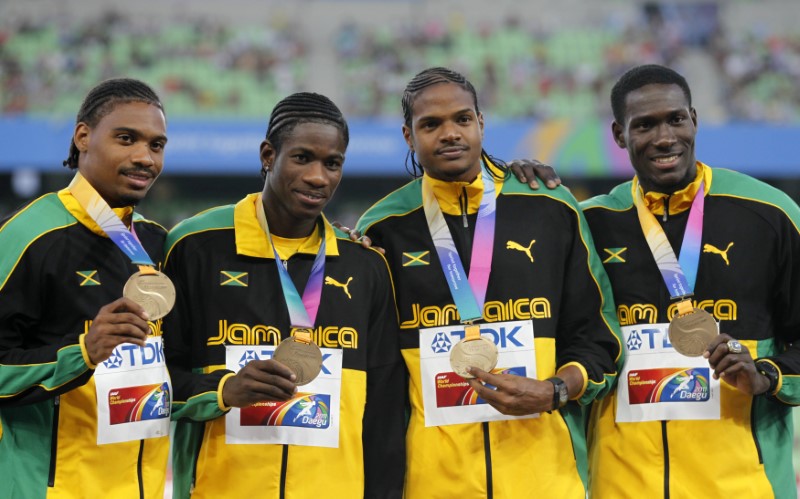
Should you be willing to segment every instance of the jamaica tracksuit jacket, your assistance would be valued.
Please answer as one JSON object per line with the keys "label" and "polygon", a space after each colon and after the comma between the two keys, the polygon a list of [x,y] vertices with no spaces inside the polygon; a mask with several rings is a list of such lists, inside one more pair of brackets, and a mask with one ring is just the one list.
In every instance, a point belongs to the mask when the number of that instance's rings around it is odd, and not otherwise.
{"label": "jamaica tracksuit jacket", "polygon": [[[168,437],[97,446],[97,401],[92,367],[84,346],[83,337],[101,307],[121,297],[124,284],[138,269],[102,231],[67,190],[45,195],[25,206],[0,223],[0,422],[3,428],[0,450],[0,495],[7,498],[96,497],[163,497],[168,453]],[[163,228],[134,214],[135,233],[154,262],[160,263],[165,235]],[[160,335],[160,321],[150,324],[152,333]],[[115,210],[121,217],[125,210]]]}
{"label": "jamaica tracksuit jacket", "polygon": [[[782,372],[776,395],[749,396],[721,381],[721,416],[719,420],[681,420],[629,423],[615,423],[617,394],[604,398],[594,409],[590,458],[592,495],[601,498],[638,497],[694,498],[699,497],[797,497],[792,462],[792,433],[791,406],[800,404],[800,346],[789,347],[800,338],[800,209],[787,195],[759,181],[739,173],[708,167],[699,162],[696,180],[686,188],[670,196],[648,192],[645,199],[678,254],[692,201],[701,179],[705,181],[705,201],[700,258],[694,295],[695,307],[708,311],[719,321],[720,331],[740,340],[755,357],[769,358]],[[676,311],[643,234],[631,196],[637,179],[614,188],[609,194],[590,199],[582,205],[611,282],[621,325],[667,323]]]}
{"label": "jamaica tracksuit jacket", "polygon": [[[337,497],[399,497],[404,469],[404,374],[397,344],[398,328],[392,285],[386,263],[378,252],[364,249],[325,223],[326,250],[325,277],[313,340],[322,348],[343,348],[339,448],[268,444],[226,444],[224,407],[221,396],[222,380],[232,372],[225,368],[226,345],[256,344],[273,346],[290,335],[290,321],[272,251],[256,217],[256,193],[234,205],[211,209],[176,226],[169,234],[166,269],[179,288],[176,308],[165,320],[165,352],[175,391],[173,417],[178,419],[174,451],[175,497],[187,497],[194,472],[194,497],[246,497],[298,499],[318,496]],[[303,293],[320,242],[306,244],[287,261],[287,269],[299,293]]]}
{"label": "jamaica tracksuit jacket", "polygon": [[585,388],[576,399],[561,410],[531,419],[425,427],[420,360],[420,345],[419,328],[459,323],[453,312],[453,301],[431,238],[422,205],[421,182],[431,182],[467,273],[477,210],[484,189],[481,176],[471,183],[438,181],[425,175],[392,193],[368,210],[358,224],[359,229],[385,250],[395,283],[401,323],[401,349],[410,374],[411,415],[407,437],[407,461],[406,496],[410,498],[477,498],[584,497],[586,484],[586,447],[582,406],[609,391],[615,378],[621,350],[609,286],[582,215],[574,198],[564,188],[536,193],[512,177],[496,182],[497,206],[494,252],[484,311],[487,322],[533,319],[537,378],[546,380],[567,364],[575,365],[585,373]]}

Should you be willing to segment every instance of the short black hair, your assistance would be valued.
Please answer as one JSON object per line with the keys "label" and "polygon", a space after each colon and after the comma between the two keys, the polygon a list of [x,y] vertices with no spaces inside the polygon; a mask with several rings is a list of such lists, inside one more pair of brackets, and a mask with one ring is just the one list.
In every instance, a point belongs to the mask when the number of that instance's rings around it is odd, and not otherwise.
{"label": "short black hair", "polygon": [[620,124],[624,124],[626,99],[629,93],[649,84],[672,84],[677,85],[682,89],[688,104],[691,108],[692,102],[690,88],[685,78],[675,71],[667,67],[654,64],[635,66],[621,76],[611,91],[611,105],[615,121]]}
{"label": "short black hair", "polygon": [[[128,78],[114,78],[103,81],[92,89],[86,96],[77,114],[76,123],[84,123],[91,128],[95,127],[103,117],[109,114],[118,104],[134,102],[143,102],[155,106],[164,111],[164,107],[158,95],[149,85],[139,80]],[[71,138],[68,158],[63,162],[63,166],[73,169],[78,168],[79,151]]]}
{"label": "short black hair", "polygon": [[298,124],[311,122],[329,124],[338,128],[342,133],[346,147],[349,143],[349,130],[348,125],[340,109],[326,96],[310,92],[299,92],[288,96],[276,104],[271,113],[266,134],[266,138],[276,150],[280,150],[283,140]]}
{"label": "short black hair", "polygon": [[453,83],[472,94],[476,113],[479,113],[477,94],[475,88],[467,79],[464,75],[450,69],[442,67],[431,67],[420,72],[412,78],[406,86],[402,98],[402,107],[405,125],[410,128],[412,127],[412,122],[413,102],[419,92],[424,89],[430,86],[441,83]]}

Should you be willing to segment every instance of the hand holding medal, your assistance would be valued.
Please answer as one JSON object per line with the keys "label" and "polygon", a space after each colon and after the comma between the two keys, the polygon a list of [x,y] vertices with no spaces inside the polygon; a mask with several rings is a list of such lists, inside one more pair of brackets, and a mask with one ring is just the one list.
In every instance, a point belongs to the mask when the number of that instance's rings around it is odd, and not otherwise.
{"label": "hand holding medal", "polygon": [[296,330],[294,336],[281,342],[273,354],[273,359],[287,366],[296,376],[295,384],[299,386],[305,385],[311,382],[319,375],[322,365],[322,358],[321,351],[311,338],[310,330]]}
{"label": "hand holding medal", "polygon": [[498,350],[494,343],[480,335],[480,327],[477,325],[468,325],[465,329],[465,337],[453,347],[450,353],[450,363],[454,372],[463,378],[468,379],[476,377],[468,372],[468,368],[475,367],[487,372],[491,372],[496,366],[498,358]]}

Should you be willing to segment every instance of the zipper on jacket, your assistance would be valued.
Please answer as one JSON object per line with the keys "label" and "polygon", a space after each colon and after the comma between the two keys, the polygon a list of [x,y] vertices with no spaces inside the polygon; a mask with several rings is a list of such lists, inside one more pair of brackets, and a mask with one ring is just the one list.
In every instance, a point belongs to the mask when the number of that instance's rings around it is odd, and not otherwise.
{"label": "zipper on jacket", "polygon": [[468,206],[468,200],[466,187],[462,187],[462,195],[458,197],[461,206],[463,226],[464,228],[468,228],[468,220],[467,216]]}
{"label": "zipper on jacket", "polygon": [[60,396],[56,396],[54,399],[53,415],[51,433],[51,448],[50,461],[48,475],[48,487],[54,487],[56,466],[58,434],[58,429],[60,406]]}
{"label": "zipper on jacket", "polygon": [[668,196],[664,198],[664,211],[662,220],[664,222],[668,221],[669,205],[669,201],[670,197],[668,194]]}
{"label": "zipper on jacket", "polygon": [[664,499],[669,499],[670,495],[670,489],[669,485],[670,477],[669,454],[668,438],[667,433],[667,421],[661,420],[662,432],[662,440],[664,452]]}
{"label": "zipper on jacket", "polygon": [[288,455],[288,450],[289,446],[284,444],[283,447],[281,463],[280,483],[279,490],[279,499],[285,499],[286,475],[287,471]]}
{"label": "zipper on jacket", "polygon": [[482,422],[483,431],[485,456],[486,477],[487,495],[487,499],[493,499],[493,486],[492,465],[490,441],[489,426],[488,422]]}
{"label": "zipper on jacket", "polygon": [[762,451],[759,440],[757,434],[757,424],[756,401],[753,397],[751,404],[751,430],[755,446],[757,451],[758,459],[759,464],[763,464],[763,458]]}
{"label": "zipper on jacket", "polygon": [[137,475],[139,487],[139,495],[140,499],[144,499],[144,488],[143,479],[142,468],[144,449],[144,440],[142,439],[140,443],[139,453],[137,463]]}

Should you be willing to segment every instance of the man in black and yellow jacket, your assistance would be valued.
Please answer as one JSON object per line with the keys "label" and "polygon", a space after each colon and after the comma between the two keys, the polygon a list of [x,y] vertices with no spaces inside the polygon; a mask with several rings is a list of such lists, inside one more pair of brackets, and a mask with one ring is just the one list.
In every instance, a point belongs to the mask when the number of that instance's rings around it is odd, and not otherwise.
{"label": "man in black and yellow jacket", "polygon": [[[792,459],[792,407],[800,403],[797,378],[800,371],[800,306],[800,209],[785,193],[743,174],[707,166],[695,159],[694,147],[697,119],[686,79],[668,68],[651,65],[634,68],[620,78],[611,95],[615,118],[613,132],[619,146],[628,150],[637,177],[614,188],[609,194],[586,201],[582,205],[613,287],[618,315],[632,362],[636,358],[651,359],[621,379],[617,391],[596,406],[591,445],[592,491],[595,497],[762,497],[797,498]],[[669,354],[668,339],[648,325],[669,323],[678,312],[646,241],[634,201],[638,192],[646,209],[654,215],[673,249],[685,248],[694,198],[703,196],[702,233],[692,304],[719,320],[719,334],[710,344],[695,373],[713,368],[713,379],[701,374],[675,393],[693,393],[693,402],[675,402],[663,395],[656,405],[637,400],[635,383],[658,358]],[[619,414],[636,414],[640,407],[677,404],[686,405],[679,416],[638,420],[635,415],[622,422]],[[708,405],[714,413],[685,416],[689,409]],[[719,385],[718,397],[706,397],[715,382]]]}
{"label": "man in black and yellow jacket", "polygon": [[[795,305],[800,295],[800,208],[785,193],[742,173],[711,167],[695,159],[697,116],[686,79],[670,68],[645,64],[628,70],[612,88],[613,135],[620,148],[627,149],[636,176],[605,194],[581,203],[612,286],[627,355],[616,390],[593,407],[590,428],[590,492],[593,497],[659,497],[672,498],[719,497],[798,497],[792,460],[792,407],[800,404],[796,382],[800,367],[800,309]],[[672,320],[706,314],[714,318],[710,339],[700,343],[690,357],[677,352],[668,326]],[[690,296],[674,297],[676,287],[664,285],[665,249],[669,248],[686,279]],[[515,159],[511,168],[527,177],[537,164]],[[680,312],[680,300],[690,301],[693,313]],[[650,247],[663,232],[662,244]]]}
{"label": "man in black and yellow jacket", "polygon": [[[105,222],[89,214],[76,190],[82,186],[96,193],[94,201],[105,206],[108,214],[136,234],[145,252],[156,265],[160,265],[166,231],[160,226],[141,217],[133,208],[144,196],[161,171],[166,134],[165,116],[158,96],[144,83],[126,78],[103,81],[88,94],[79,112],[66,166],[78,171],[69,188],[37,198],[0,222],[0,422],[4,430],[0,445],[0,481],[3,497],[29,499],[52,497],[164,497],[169,443],[166,432],[155,438],[134,438],[98,445],[99,440],[121,440],[120,432],[134,423],[110,425],[98,415],[100,406],[109,401],[98,400],[97,369],[121,345],[133,357],[149,337],[160,336],[160,320],[148,322],[143,307],[122,296],[124,284],[137,269],[101,227]],[[164,427],[169,428],[168,403],[162,416]]]}
{"label": "man in black and yellow jacket", "polygon": [[[358,229],[385,250],[396,286],[401,325],[400,345],[410,376],[411,415],[407,437],[407,473],[405,493],[409,498],[585,497],[587,473],[583,407],[610,390],[621,358],[621,347],[608,282],[576,201],[563,187],[541,194],[507,176],[497,163],[482,152],[483,122],[472,85],[461,75],[444,68],[432,68],[419,73],[408,85],[403,101],[406,122],[403,130],[410,148],[424,170],[424,176],[395,191],[369,209],[358,223]],[[426,215],[425,189],[434,195],[462,264],[472,281],[472,268],[488,262],[473,246],[493,244],[491,262],[480,324],[481,334],[494,339],[503,354],[507,346],[525,347],[523,356],[510,361],[536,364],[533,372],[499,361],[504,373],[471,370],[476,379],[465,381],[434,357],[447,354],[466,332],[458,330],[462,309],[455,304]],[[496,198],[496,223],[493,236],[475,236],[486,191]],[[521,331],[532,330],[533,336],[526,345]],[[477,380],[492,384],[499,389],[492,391]],[[459,403],[449,402],[457,390]]]}
{"label": "man in black and yellow jacket", "polygon": [[[249,195],[235,205],[215,208],[182,222],[169,233],[165,271],[174,278],[181,296],[164,325],[167,357],[175,387],[174,416],[178,421],[175,437],[174,465],[175,497],[255,497],[297,499],[322,495],[332,497],[401,497],[404,464],[404,373],[398,345],[397,315],[387,263],[379,252],[363,248],[332,227],[321,213],[340,181],[348,139],[347,124],[336,106],[322,95],[303,93],[287,97],[274,108],[261,154],[265,183],[263,193]],[[276,346],[292,342],[297,328],[282,276],[284,271],[306,303],[320,257],[325,268],[317,281],[321,288],[309,311],[311,338],[322,349],[322,370],[314,385],[294,386],[299,374],[271,358]]]}

